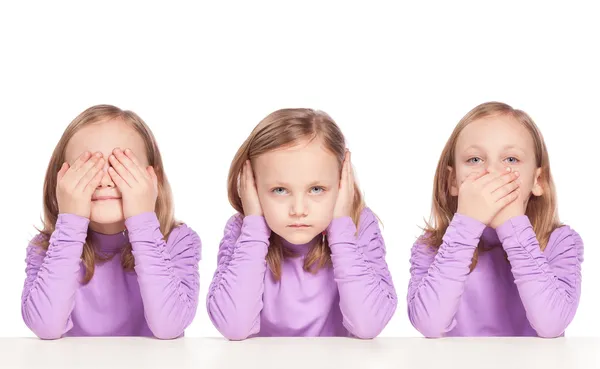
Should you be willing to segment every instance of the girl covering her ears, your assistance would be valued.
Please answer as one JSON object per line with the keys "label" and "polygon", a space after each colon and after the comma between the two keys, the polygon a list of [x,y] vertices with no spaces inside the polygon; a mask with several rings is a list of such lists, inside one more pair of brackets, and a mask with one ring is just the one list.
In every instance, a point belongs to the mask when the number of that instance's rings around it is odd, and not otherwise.
{"label": "girl covering her ears", "polygon": [[409,318],[415,328],[428,337],[457,336],[527,336],[556,337],[562,335],[576,313],[581,289],[581,266],[583,259],[583,241],[574,230],[558,221],[556,196],[546,146],[538,128],[527,114],[502,103],[490,102],[475,107],[459,122],[442,152],[435,175],[431,221],[424,235],[413,245],[410,270],[411,276],[407,297]]}
{"label": "girl covering her ears", "polygon": [[215,327],[228,339],[237,340],[259,336],[352,336],[360,338],[373,338],[381,332],[395,312],[397,301],[396,294],[385,259],[385,247],[376,216],[365,204],[353,176],[350,155],[346,150],[344,137],[335,122],[326,113],[305,109],[284,109],[273,112],[260,122],[237,152],[229,171],[228,186],[229,201],[237,212],[226,224],[218,255],[218,264],[207,298],[208,313]]}

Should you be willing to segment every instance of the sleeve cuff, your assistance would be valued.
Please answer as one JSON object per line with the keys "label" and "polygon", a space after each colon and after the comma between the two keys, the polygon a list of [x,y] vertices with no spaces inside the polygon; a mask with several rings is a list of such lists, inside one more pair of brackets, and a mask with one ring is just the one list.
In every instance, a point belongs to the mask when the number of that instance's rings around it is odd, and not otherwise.
{"label": "sleeve cuff", "polygon": [[87,235],[88,228],[90,220],[87,218],[79,216],[74,214],[63,213],[58,215],[58,216],[55,228],[63,231],[63,234],[67,234],[71,236],[74,240],[81,242],[85,242]]}
{"label": "sleeve cuff", "polygon": [[271,230],[268,225],[264,216],[252,215],[243,217],[242,230],[252,229],[252,234],[259,233],[263,235],[267,238],[269,238],[271,234]]}
{"label": "sleeve cuff", "polygon": [[457,213],[455,213],[453,218],[451,224],[455,226],[460,224],[464,230],[465,230],[473,236],[477,237],[481,237],[486,227],[485,224],[473,218]]}
{"label": "sleeve cuff", "polygon": [[334,218],[329,225],[326,230],[330,245],[345,241],[348,239],[354,239],[357,230],[353,220],[348,216],[338,218]]}
{"label": "sleeve cuff", "polygon": [[529,218],[525,215],[521,215],[512,218],[506,221],[496,228],[496,232],[500,241],[502,242],[508,238],[517,234],[516,230],[521,230],[532,226]]}
{"label": "sleeve cuff", "polygon": [[137,229],[142,227],[147,224],[152,224],[159,223],[157,216],[155,212],[146,212],[131,217],[125,220],[125,226],[129,232],[135,231]]}

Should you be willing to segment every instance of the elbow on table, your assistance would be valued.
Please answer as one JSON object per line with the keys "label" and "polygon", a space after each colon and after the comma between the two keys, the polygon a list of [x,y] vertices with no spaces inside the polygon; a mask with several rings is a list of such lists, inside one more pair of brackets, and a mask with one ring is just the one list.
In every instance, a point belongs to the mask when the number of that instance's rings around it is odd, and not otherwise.
{"label": "elbow on table", "polygon": [[56,340],[62,338],[62,334],[61,330],[55,329],[39,329],[33,331],[36,335],[39,338],[43,340]]}
{"label": "elbow on table", "polygon": [[415,319],[411,316],[410,319],[411,323],[415,329],[421,333],[425,338],[440,338],[444,337],[446,330],[445,324],[436,321],[430,320],[422,321]]}
{"label": "elbow on table", "polygon": [[217,327],[218,331],[229,341],[241,341],[247,339],[251,334],[251,329],[247,328],[240,324],[225,324]]}
{"label": "elbow on table", "polygon": [[179,338],[183,336],[183,330],[178,327],[156,326],[150,328],[154,337],[160,340],[170,340]]}
{"label": "elbow on table", "polygon": [[22,314],[24,322],[29,329],[39,338],[43,340],[53,340],[57,339],[62,338],[66,327],[66,323],[58,319],[43,319],[40,317],[34,318],[30,317],[24,310]]}
{"label": "elbow on table", "polygon": [[561,326],[557,325],[552,325],[548,324],[550,325],[542,325],[534,328],[537,334],[540,338],[548,338],[548,339],[560,337],[564,335],[565,328]]}
{"label": "elbow on table", "polygon": [[33,324],[30,322],[28,322],[27,325],[35,335],[39,338],[43,340],[54,340],[62,338],[64,331],[64,326],[57,324]]}
{"label": "elbow on table", "polygon": [[237,318],[217,318],[210,314],[208,314],[215,328],[227,339],[231,341],[239,341],[247,339],[251,335],[256,332],[253,332],[253,322],[247,319],[241,319],[235,313],[230,315]]}
{"label": "elbow on table", "polygon": [[345,321],[345,325],[348,330],[354,337],[367,340],[376,338],[383,330],[386,325],[386,322],[382,322],[374,319],[357,319],[351,322],[349,321]]}
{"label": "elbow on table", "polygon": [[414,326],[425,338],[432,339],[440,338],[444,337],[444,330],[441,324],[422,324],[418,326]]}

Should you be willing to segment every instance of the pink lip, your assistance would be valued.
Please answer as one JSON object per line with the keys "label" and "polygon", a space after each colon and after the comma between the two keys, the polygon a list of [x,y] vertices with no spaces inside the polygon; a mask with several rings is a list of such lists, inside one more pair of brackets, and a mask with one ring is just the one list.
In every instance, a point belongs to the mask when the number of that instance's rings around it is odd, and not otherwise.
{"label": "pink lip", "polygon": [[310,225],[302,224],[291,224],[293,225],[289,225],[288,227],[295,228],[306,228],[311,227]]}
{"label": "pink lip", "polygon": [[122,198],[114,196],[100,196],[93,199],[91,200],[94,201],[112,200],[117,200]]}

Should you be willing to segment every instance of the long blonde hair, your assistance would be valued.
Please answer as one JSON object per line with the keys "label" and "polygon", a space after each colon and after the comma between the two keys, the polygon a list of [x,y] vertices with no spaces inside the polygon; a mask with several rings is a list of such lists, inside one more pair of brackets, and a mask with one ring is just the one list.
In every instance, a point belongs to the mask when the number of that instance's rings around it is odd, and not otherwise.
{"label": "long blonde hair", "polygon": [[[160,229],[166,240],[168,235],[179,223],[174,220],[173,202],[170,186],[164,171],[162,160],[157,143],[151,131],[144,121],[134,112],[120,109],[111,105],[96,105],[85,110],[74,119],[65,130],[55,148],[47,168],[43,190],[43,206],[44,210],[43,223],[43,228],[40,232],[42,237],[36,243],[45,250],[48,250],[50,236],[54,231],[59,212],[56,194],[57,174],[65,160],[65,151],[70,140],[76,132],[87,126],[105,121],[118,119],[134,128],[144,141],[149,165],[153,167],[158,180],[158,195],[155,209],[160,225]],[[81,257],[85,270],[84,285],[92,279],[96,263],[109,259],[98,253],[91,241],[88,233]],[[122,250],[121,259],[122,266],[127,271],[134,271],[134,259],[130,243]]]}
{"label": "long blonde hair", "polygon": [[[541,250],[544,250],[553,231],[560,226],[557,209],[557,203],[555,186],[551,175],[548,152],[542,134],[530,116],[522,111],[500,102],[488,102],[479,105],[466,114],[459,122],[450,136],[441,154],[435,174],[431,215],[426,227],[423,239],[428,245],[436,249],[441,245],[443,237],[458,207],[458,197],[451,196],[450,190],[451,173],[447,167],[455,168],[455,148],[458,137],[464,128],[476,120],[491,116],[509,116],[522,124],[533,137],[536,165],[541,171],[539,182],[543,189],[543,194],[539,196],[531,196],[528,202],[526,213],[530,220],[539,242]],[[475,251],[471,266],[471,271],[476,267],[479,252],[483,249],[481,241],[479,247]]]}
{"label": "long blonde hair", "polygon": [[[302,141],[320,139],[327,150],[334,154],[337,159],[341,173],[346,147],[344,136],[338,126],[328,114],[310,109],[282,109],[274,112],[263,119],[254,129],[238,150],[231,164],[228,177],[228,194],[229,202],[236,211],[244,215],[241,199],[238,194],[238,178],[246,160],[252,160],[268,152],[278,149],[292,146]],[[280,237],[272,232],[270,239],[270,244],[266,258],[269,267],[275,279],[279,280],[281,276],[281,264],[284,257],[290,257],[295,256],[291,251],[283,247]],[[304,261],[304,270],[314,273],[331,261],[331,252],[327,239],[323,238],[310,249]],[[355,181],[353,207],[351,216],[358,229],[358,223],[361,212],[365,206],[362,196]]]}

